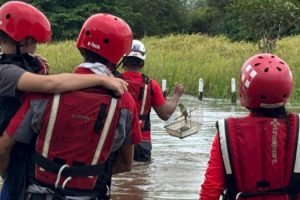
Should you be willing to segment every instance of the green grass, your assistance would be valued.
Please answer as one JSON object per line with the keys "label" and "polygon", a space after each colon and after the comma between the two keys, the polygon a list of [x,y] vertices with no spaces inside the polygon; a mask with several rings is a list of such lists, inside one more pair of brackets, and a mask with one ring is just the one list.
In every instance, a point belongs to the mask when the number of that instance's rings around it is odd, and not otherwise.
{"label": "green grass", "polygon": [[[230,81],[232,77],[237,79],[237,88],[238,88],[240,68],[246,59],[254,54],[259,53],[257,46],[253,43],[237,42],[232,42],[224,36],[214,37],[209,37],[205,35],[193,34],[195,35],[171,35],[160,38],[158,37],[149,37],[142,39],[146,47],[147,53],[146,63],[143,71],[150,77],[155,79],[160,83],[162,79],[167,79],[168,88],[171,89],[175,83],[183,83],[187,94],[197,95],[198,91],[198,79],[202,78],[204,82],[204,96],[214,98],[230,98]],[[76,47],[75,41],[63,41],[65,42],[54,43],[39,46],[38,51],[40,54],[48,58],[51,68],[50,73],[72,72],[73,68],[82,62],[82,58]],[[300,85],[299,81],[300,73],[299,64],[300,66],[300,60],[297,55],[300,50],[300,36],[295,36],[286,38],[278,41],[276,50],[274,53],[284,59],[289,65],[293,73],[294,81],[294,91],[291,102],[300,102]]]}
{"label": "green grass", "polygon": [[82,63],[83,60],[79,52],[76,47],[76,42],[74,41],[62,41],[64,42],[46,44],[38,46],[37,52],[43,56],[47,58],[50,65],[50,73],[54,74],[57,73],[68,72],[72,72],[74,68],[75,67],[79,64]]}

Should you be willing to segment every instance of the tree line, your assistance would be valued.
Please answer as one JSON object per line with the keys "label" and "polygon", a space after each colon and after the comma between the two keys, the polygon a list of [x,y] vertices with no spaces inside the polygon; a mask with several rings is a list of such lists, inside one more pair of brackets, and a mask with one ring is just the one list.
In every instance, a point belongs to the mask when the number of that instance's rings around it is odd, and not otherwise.
{"label": "tree line", "polygon": [[[53,39],[57,41],[69,39],[76,39],[78,33],[83,23],[90,15],[101,12],[107,12],[118,16],[124,19],[131,27],[136,38],[141,38],[147,36],[163,36],[167,34],[181,34],[200,33],[214,36],[217,35],[224,35],[233,40],[241,40],[257,42],[262,51],[271,51],[276,45],[276,41],[282,37],[300,33],[300,1],[296,0],[83,0],[27,0],[26,2],[30,3],[42,10],[49,19],[52,25],[53,33]],[[0,0],[1,5],[7,1]]]}

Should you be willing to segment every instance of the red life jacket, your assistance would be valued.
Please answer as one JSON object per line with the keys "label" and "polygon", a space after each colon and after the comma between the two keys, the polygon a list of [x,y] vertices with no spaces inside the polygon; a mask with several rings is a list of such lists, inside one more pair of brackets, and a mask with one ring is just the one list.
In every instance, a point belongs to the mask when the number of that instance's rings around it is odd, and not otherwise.
{"label": "red life jacket", "polygon": [[146,76],[142,73],[143,82],[130,80],[125,79],[121,76],[129,85],[128,86],[128,91],[132,96],[135,100],[139,115],[139,121],[141,129],[143,141],[151,141],[151,135],[150,131],[151,125],[150,121],[151,103],[151,90],[152,92],[151,85],[151,79]]}
{"label": "red life jacket", "polygon": [[36,143],[37,158],[36,159],[35,176],[36,180],[46,185],[53,186],[60,189],[71,189],[92,190],[97,180],[98,176],[105,173],[102,165],[106,160],[111,150],[120,113],[120,101],[112,97],[107,90],[101,89],[90,89],[81,91],[59,94],[54,95],[52,104],[48,104],[42,121],[45,121],[49,123],[42,123],[41,130]]}
{"label": "red life jacket", "polygon": [[266,199],[288,199],[288,194],[293,195],[300,192],[299,185],[300,175],[300,145],[297,144],[300,142],[299,133],[299,117],[295,114],[289,114],[287,119],[261,118],[257,117],[231,118],[224,120],[219,120],[217,124],[219,132],[223,162],[225,167],[227,192],[228,197],[226,199]]}

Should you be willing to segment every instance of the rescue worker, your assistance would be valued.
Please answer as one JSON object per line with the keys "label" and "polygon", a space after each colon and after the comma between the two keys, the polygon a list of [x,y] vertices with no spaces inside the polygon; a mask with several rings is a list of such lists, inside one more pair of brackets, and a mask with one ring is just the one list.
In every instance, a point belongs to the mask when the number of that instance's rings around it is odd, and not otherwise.
{"label": "rescue worker", "polygon": [[225,189],[224,199],[235,200],[247,199],[260,200],[277,200],[300,199],[298,195],[300,190],[299,168],[300,156],[299,115],[294,113],[288,113],[285,107],[291,94],[293,81],[291,72],[286,62],[275,55],[271,54],[258,54],[249,58],[244,64],[241,69],[240,80],[240,103],[250,111],[249,115],[237,118],[232,117],[217,121],[217,128],[218,132],[213,140],[212,147],[204,181],[201,188],[200,195],[200,200],[218,200]]}
{"label": "rescue worker", "polygon": [[[37,43],[45,43],[50,41],[52,33],[50,24],[46,16],[36,8],[31,5],[24,2],[16,1],[10,1],[0,6],[0,41],[1,45],[0,66],[0,136],[5,129],[11,118],[21,105],[21,100],[25,91],[30,92],[41,92],[52,93],[70,91],[100,85],[115,90],[116,94],[120,94],[127,90],[125,81],[108,76],[98,75],[83,75],[68,73],[55,75],[41,76],[48,73],[47,63],[41,62],[40,57],[33,56],[37,47]],[[25,174],[26,162],[29,155],[30,148],[23,144],[17,144],[14,148],[12,154],[9,168],[5,176],[4,186],[1,191],[0,200],[7,200],[24,199],[23,195],[25,187]]]}
{"label": "rescue worker", "polygon": [[123,61],[123,66],[124,72],[119,76],[129,83],[128,90],[130,94],[134,97],[138,110],[141,130],[143,139],[142,143],[135,145],[134,152],[134,160],[137,161],[142,161],[142,162],[151,160],[151,151],[152,147],[151,140],[151,134],[150,113],[152,107],[154,110],[157,114],[162,120],[168,120],[169,118],[175,110],[180,97],[183,94],[184,90],[183,86],[181,84],[177,84],[174,89],[174,94],[170,100],[166,101],[164,97],[161,89],[158,83],[153,79],[151,79],[141,72],[145,63],[146,56],[146,52],[144,44],[138,40],[133,40],[131,51],[128,56],[127,55]]}

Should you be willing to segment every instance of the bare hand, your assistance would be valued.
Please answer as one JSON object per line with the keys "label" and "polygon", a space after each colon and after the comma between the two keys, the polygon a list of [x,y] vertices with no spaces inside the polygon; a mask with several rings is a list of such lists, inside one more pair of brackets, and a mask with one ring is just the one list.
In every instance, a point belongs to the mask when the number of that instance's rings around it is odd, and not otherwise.
{"label": "bare hand", "polygon": [[180,97],[184,92],[184,88],[182,84],[176,84],[174,88],[174,95],[178,95]]}
{"label": "bare hand", "polygon": [[106,80],[104,81],[103,86],[104,87],[108,89],[113,90],[115,94],[116,95],[118,96],[122,94],[128,90],[127,88],[128,84],[127,82],[119,78],[116,78],[112,76],[106,76]]}

